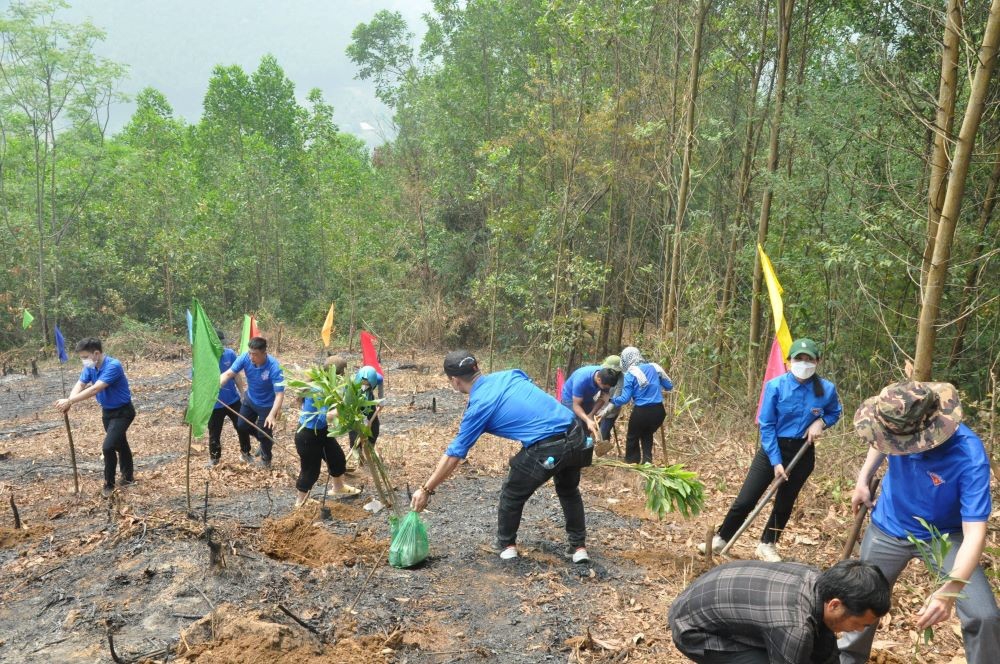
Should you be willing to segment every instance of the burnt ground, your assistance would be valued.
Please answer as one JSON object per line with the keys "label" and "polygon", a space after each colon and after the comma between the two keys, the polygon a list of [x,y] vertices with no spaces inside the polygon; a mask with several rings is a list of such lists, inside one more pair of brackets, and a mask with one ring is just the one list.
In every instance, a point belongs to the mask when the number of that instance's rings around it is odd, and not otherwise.
{"label": "burnt ground", "polygon": [[[0,381],[0,662],[110,662],[109,632],[121,661],[260,662],[684,661],[671,646],[665,618],[672,598],[710,563],[695,555],[694,545],[722,516],[738,487],[753,449],[753,430],[729,431],[703,413],[687,413],[671,422],[665,442],[669,461],[686,461],[701,473],[709,500],[703,515],[688,521],[674,514],[659,523],[644,510],[641,487],[632,476],[604,468],[589,468],[582,483],[588,510],[590,565],[573,565],[565,560],[561,511],[550,484],[528,503],[520,534],[521,559],[501,563],[494,550],[496,499],[512,444],[485,436],[456,475],[439,490],[425,516],[431,544],[431,559],[415,570],[396,570],[385,563],[389,537],[386,511],[374,515],[361,508],[372,495],[363,470],[348,479],[366,490],[361,498],[331,503],[332,517],[324,520],[317,505],[293,511],[297,458],[293,447],[294,422],[290,416],[279,433],[274,468],[269,474],[237,462],[235,432],[225,429],[222,465],[208,471],[204,441],[196,441],[191,466],[192,510],[188,510],[184,482],[187,429],[180,419],[188,391],[184,361],[131,361],[128,370],[139,414],[130,431],[138,484],[101,500],[100,419],[96,404],[78,404],[71,413],[83,494],[75,498],[62,416],[49,405],[62,394],[58,365],[43,364],[41,377],[7,376]],[[417,487],[428,475],[457,426],[465,398],[448,389],[435,356],[386,358],[388,400],[379,447],[404,503],[407,486]],[[827,566],[837,559],[849,525],[846,497],[859,454],[834,433],[791,523],[782,550],[790,558]],[[911,653],[909,617],[929,589],[915,564],[897,587],[896,605],[879,637],[880,662]],[[937,643],[921,652],[925,662],[952,662],[962,652],[954,621],[938,629]],[[308,361],[312,352],[305,346],[288,348],[280,357],[287,366]],[[734,548],[736,558],[751,556],[759,525]],[[222,567],[210,566],[206,524],[225,561]],[[15,532],[7,500],[12,491],[26,528]],[[209,494],[207,525],[203,520],[206,481]],[[279,606],[301,619],[310,629],[298,625]]]}

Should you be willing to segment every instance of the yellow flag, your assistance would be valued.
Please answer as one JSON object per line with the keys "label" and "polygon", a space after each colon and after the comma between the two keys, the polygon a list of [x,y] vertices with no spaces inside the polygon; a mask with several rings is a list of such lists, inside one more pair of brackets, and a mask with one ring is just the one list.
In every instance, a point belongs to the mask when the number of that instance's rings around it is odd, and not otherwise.
{"label": "yellow flag", "polygon": [[334,304],[332,303],[321,331],[321,335],[325,346],[328,347],[331,341],[331,336],[334,326]]}
{"label": "yellow flag", "polygon": [[773,318],[776,329],[776,335],[782,350],[783,357],[787,357],[792,343],[792,338],[786,321],[783,314],[783,303],[781,297],[783,290],[775,273],[773,265],[760,244],[757,246],[772,309]]}

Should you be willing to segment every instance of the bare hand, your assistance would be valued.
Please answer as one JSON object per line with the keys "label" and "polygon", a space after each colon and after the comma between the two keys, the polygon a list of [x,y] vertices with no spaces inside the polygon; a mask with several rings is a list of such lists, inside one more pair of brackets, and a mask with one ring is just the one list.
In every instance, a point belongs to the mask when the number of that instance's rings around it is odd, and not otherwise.
{"label": "bare hand", "polygon": [[599,427],[595,421],[589,421],[588,426],[593,440],[602,440]]}
{"label": "bare hand", "polygon": [[856,515],[862,504],[866,505],[869,509],[873,507],[869,485],[859,483],[856,487],[852,495],[851,503],[852,507],[852,512]]}
{"label": "bare hand", "polygon": [[954,597],[942,596],[936,593],[926,600],[923,607],[917,613],[918,619],[916,625],[917,629],[923,629],[932,626],[950,618],[955,601]]}
{"label": "bare hand", "polygon": [[413,494],[411,498],[411,508],[413,511],[420,512],[425,509],[429,501],[429,494],[422,488],[418,488]]}
{"label": "bare hand", "polygon": [[72,406],[72,402],[68,399],[64,398],[65,399],[60,399],[55,402],[54,405],[57,409],[64,413],[68,413]]}
{"label": "bare hand", "polygon": [[774,473],[775,479],[782,479],[787,482],[788,481],[788,477],[782,464],[774,465]]}
{"label": "bare hand", "polygon": [[264,427],[273,431],[276,424],[277,416],[273,414],[269,414],[265,420]]}
{"label": "bare hand", "polygon": [[822,419],[818,419],[811,424],[806,432],[806,439],[808,443],[814,443],[815,441],[825,429],[825,424]]}

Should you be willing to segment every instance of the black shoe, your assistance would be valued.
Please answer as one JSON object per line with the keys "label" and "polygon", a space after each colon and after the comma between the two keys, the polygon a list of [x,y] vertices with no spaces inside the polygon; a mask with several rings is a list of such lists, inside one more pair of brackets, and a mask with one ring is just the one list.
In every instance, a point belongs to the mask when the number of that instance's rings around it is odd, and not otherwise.
{"label": "black shoe", "polygon": [[254,460],[249,452],[241,452],[241,460],[248,464],[253,464]]}
{"label": "black shoe", "polygon": [[114,485],[110,486],[105,485],[100,493],[103,498],[109,498],[113,493],[115,489]]}
{"label": "black shoe", "polygon": [[263,469],[270,470],[271,466],[271,459],[265,459],[262,457],[257,460],[256,465]]}
{"label": "black shoe", "polygon": [[133,476],[133,478],[124,478],[119,482],[119,486],[123,488],[135,484],[135,480]]}

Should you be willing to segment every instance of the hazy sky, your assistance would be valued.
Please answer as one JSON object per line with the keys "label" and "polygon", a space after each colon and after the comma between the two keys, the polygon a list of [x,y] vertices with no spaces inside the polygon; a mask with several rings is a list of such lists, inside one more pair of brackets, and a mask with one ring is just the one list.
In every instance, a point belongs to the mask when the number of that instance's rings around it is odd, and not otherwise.
{"label": "hazy sky", "polygon": [[[148,85],[164,92],[177,114],[193,122],[201,116],[203,98],[212,68],[217,64],[238,64],[251,73],[265,53],[272,53],[296,87],[296,94],[302,101],[313,86],[322,89],[325,99],[335,106],[335,119],[342,130],[357,134],[373,145],[383,142],[377,132],[361,130],[362,121],[385,132],[389,127],[389,113],[374,96],[373,87],[367,82],[355,80],[355,67],[345,54],[352,30],[359,22],[367,22],[380,9],[400,11],[419,40],[423,32],[422,14],[431,11],[432,0],[70,0],[73,7],[62,14],[65,20],[77,21],[88,18],[107,33],[106,41],[97,48],[100,54],[129,66],[129,74],[122,84],[122,91],[131,96]],[[112,110],[110,128],[114,132],[128,121],[134,105],[121,103]],[[10,0],[0,0],[0,8],[7,9]]]}

